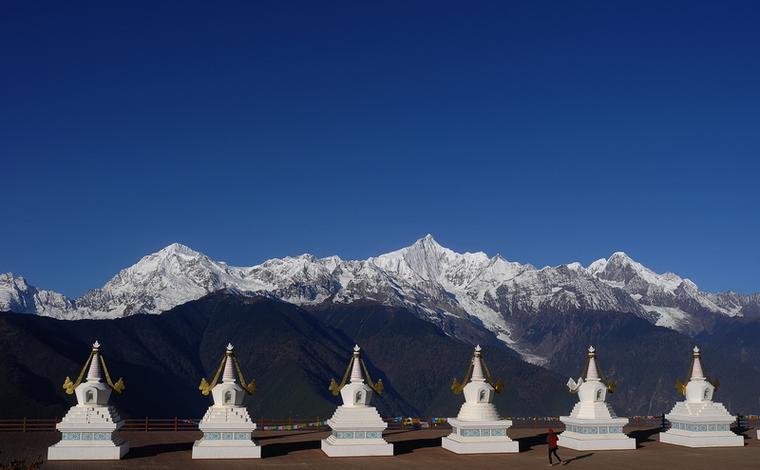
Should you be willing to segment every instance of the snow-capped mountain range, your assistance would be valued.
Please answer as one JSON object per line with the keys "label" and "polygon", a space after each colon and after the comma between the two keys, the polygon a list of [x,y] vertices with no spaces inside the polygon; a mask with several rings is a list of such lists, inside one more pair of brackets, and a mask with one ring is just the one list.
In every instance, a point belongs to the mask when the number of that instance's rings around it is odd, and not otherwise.
{"label": "snow-capped mountain range", "polygon": [[655,324],[688,333],[700,332],[706,317],[723,316],[734,317],[760,311],[760,295],[743,296],[730,292],[716,294],[701,292],[693,282],[671,273],[657,274],[619,251],[584,268],[579,262],[542,268],[506,260],[498,255],[490,257],[484,253],[457,253],[439,244],[428,234],[408,247],[364,260],[344,260],[336,256],[317,258],[308,254],[269,260],[254,267],[235,267],[214,260],[185,246],[176,243],[143,258],[134,265],[121,271],[100,289],[91,290],[74,301],[58,293],[32,287],[21,277],[0,273],[0,311],[37,314],[63,319],[106,319],[138,314],[159,314],[181,304],[221,289],[231,289],[243,295],[262,294],[300,305],[316,305],[324,302],[347,303],[358,300],[369,300],[412,309],[424,318],[441,325],[449,318],[470,320],[485,327],[527,358],[539,363],[541,358],[531,358],[528,351],[521,350],[518,331],[526,317],[573,311],[610,311],[637,315]]}

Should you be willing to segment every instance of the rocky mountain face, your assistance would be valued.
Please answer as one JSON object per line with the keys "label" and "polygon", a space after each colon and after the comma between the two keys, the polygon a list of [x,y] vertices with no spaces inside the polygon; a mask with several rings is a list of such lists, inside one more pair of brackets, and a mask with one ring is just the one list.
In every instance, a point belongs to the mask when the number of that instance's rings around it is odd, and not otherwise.
{"label": "rocky mountain face", "polygon": [[717,294],[701,292],[694,283],[671,273],[657,274],[621,252],[583,267],[579,262],[540,268],[481,253],[457,253],[440,245],[429,235],[406,248],[364,260],[343,260],[336,256],[320,258],[308,255],[269,260],[254,267],[235,267],[216,261],[183,245],[173,244],[121,271],[102,288],[90,291],[78,299],[70,300],[59,294],[30,287],[24,280],[7,274],[0,278],[0,309],[70,319],[95,318],[116,318],[138,314],[157,314],[220,289],[231,289],[242,295],[264,295],[306,307],[324,304],[350,304],[357,301],[369,301],[410,310],[451,334],[466,340],[478,335],[472,327],[484,327],[530,362],[543,363],[551,359],[531,339],[535,324],[573,312],[616,312],[644,319],[654,324],[692,335],[711,329],[718,319],[760,316],[760,295],[744,296],[729,292]]}
{"label": "rocky mountain face", "polygon": [[731,292],[719,294],[702,293],[691,280],[681,278],[673,273],[657,274],[620,252],[616,252],[608,259],[600,259],[591,264],[587,271],[610,286],[623,290],[639,303],[644,310],[649,313],[657,325],[671,328],[681,331],[697,332],[703,330],[705,317],[714,314],[730,317],[743,316],[745,307],[750,307],[757,302],[750,296],[741,296]]}
{"label": "rocky mountain face", "polygon": [[45,316],[64,319],[76,318],[78,314],[75,303],[63,295],[52,291],[39,289],[28,284],[23,277],[15,277],[10,273],[0,274],[0,311],[10,311],[20,313],[35,313]]}

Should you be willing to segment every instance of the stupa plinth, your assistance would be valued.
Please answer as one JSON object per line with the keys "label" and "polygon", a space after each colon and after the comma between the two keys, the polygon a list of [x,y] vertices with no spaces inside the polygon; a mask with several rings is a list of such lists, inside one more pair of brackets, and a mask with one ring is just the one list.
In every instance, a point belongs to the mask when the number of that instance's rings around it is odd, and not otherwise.
{"label": "stupa plinth", "polygon": [[[112,390],[121,393],[124,389],[124,384],[121,378],[113,385],[104,359],[100,353],[100,344],[96,341],[93,345],[92,350],[75,383],[67,376],[63,386],[67,394],[76,394],[77,404],[72,407],[56,427],[62,434],[62,440],[48,448],[48,460],[119,460],[129,451],[128,441],[113,434],[124,425],[124,421],[116,410],[109,402]],[[105,384],[102,378],[105,372]]]}
{"label": "stupa plinth", "polygon": [[[512,424],[511,420],[502,419],[492,402],[495,394],[501,390],[501,384],[493,382],[487,367],[481,357],[481,348],[478,344],[475,348],[471,364],[461,384],[456,379],[452,385],[452,391],[458,394],[464,392],[465,402],[462,406],[457,417],[448,419],[448,423],[452,426],[452,433],[442,438],[442,448],[458,454],[501,453],[519,453],[519,443],[510,439],[507,435],[507,430]],[[463,386],[467,379],[470,375],[469,383]]]}
{"label": "stupa plinth", "polygon": [[[228,459],[261,458],[261,448],[253,440],[251,434],[256,427],[243,403],[246,394],[255,393],[255,381],[246,384],[239,364],[235,356],[232,344],[228,344],[224,355],[210,384],[203,378],[199,388],[204,395],[212,394],[214,404],[210,406],[199,424],[199,428],[204,436],[193,444],[192,459]],[[221,373],[222,381],[218,382]],[[236,374],[240,382],[237,382]]]}
{"label": "stupa plinth", "polygon": [[677,383],[677,387],[684,396],[686,400],[677,402],[672,410],[664,416],[671,424],[671,428],[666,432],[660,434],[660,442],[690,447],[711,447],[744,446],[744,441],[743,437],[732,432],[729,427],[735,420],[722,403],[712,401],[716,389],[718,385],[717,381],[708,379],[705,375],[702,367],[700,349],[695,346],[692,355],[692,363],[690,371],[690,378],[687,384]]}
{"label": "stupa plinth", "polygon": [[579,450],[627,450],[636,449],[636,440],[627,436],[623,432],[623,427],[629,422],[628,418],[617,416],[609,403],[605,402],[607,393],[612,393],[615,387],[614,383],[606,383],[596,362],[596,352],[592,345],[588,350],[586,370],[578,380],[569,379],[567,384],[571,393],[577,393],[579,400],[574,407],[569,416],[561,416],[559,420],[565,424],[565,431],[559,435],[558,446]]}
{"label": "stupa plinth", "polygon": [[[353,354],[340,385],[332,381],[330,389],[334,395],[341,394],[343,405],[338,406],[332,417],[326,422],[332,431],[331,435],[321,441],[321,449],[330,457],[375,456],[393,456],[393,445],[385,441],[382,436],[383,431],[387,428],[387,424],[381,418],[375,407],[370,405],[373,396],[373,392],[382,393],[383,387],[382,381],[372,382],[366,367],[360,356],[360,349],[357,344],[353,350]],[[346,382],[350,372],[350,383]],[[366,373],[367,383],[363,380]]]}

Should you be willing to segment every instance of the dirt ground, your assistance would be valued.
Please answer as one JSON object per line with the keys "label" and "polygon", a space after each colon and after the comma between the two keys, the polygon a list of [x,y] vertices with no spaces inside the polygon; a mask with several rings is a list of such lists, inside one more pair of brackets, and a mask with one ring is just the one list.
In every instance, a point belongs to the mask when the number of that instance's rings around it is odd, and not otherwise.
{"label": "dirt ground", "polygon": [[[201,436],[199,432],[132,432],[123,434],[130,442],[130,451],[123,460],[103,462],[45,462],[42,468],[51,470],[96,469],[241,469],[245,468],[312,469],[394,469],[398,468],[475,469],[528,469],[545,468],[548,464],[544,431],[533,429],[510,430],[509,436],[520,441],[520,454],[459,456],[440,448],[440,438],[450,432],[444,429],[436,430],[394,431],[386,433],[386,439],[395,444],[395,457],[343,458],[329,458],[320,451],[320,439],[327,436],[327,432],[302,431],[253,433],[262,447],[262,459],[248,460],[192,461],[191,454],[192,442]],[[754,430],[745,432],[745,446],[741,448],[692,449],[659,443],[657,429],[626,430],[638,440],[638,449],[625,451],[590,451],[582,452],[559,448],[560,457],[569,461],[567,467],[578,469],[660,469],[664,470],[685,469],[693,470],[760,469],[760,442],[756,439]],[[14,458],[45,458],[47,447],[59,439],[60,434],[52,432],[31,432],[27,433],[0,433],[0,462],[6,462]]]}

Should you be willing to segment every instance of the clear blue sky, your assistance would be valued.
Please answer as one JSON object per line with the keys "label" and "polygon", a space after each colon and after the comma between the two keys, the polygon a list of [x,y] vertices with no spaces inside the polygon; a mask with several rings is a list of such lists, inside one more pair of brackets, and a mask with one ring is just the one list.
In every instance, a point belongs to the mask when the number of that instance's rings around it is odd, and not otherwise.
{"label": "clear blue sky", "polygon": [[120,269],[176,240],[231,264],[252,265],[269,258],[304,253],[362,258],[405,246],[429,232],[451,249],[501,253],[505,258],[540,265],[591,261],[620,249],[657,271],[675,271],[708,290],[760,291],[760,4],[756,2],[531,1],[511,2],[167,2],[37,2],[5,1],[0,14],[0,147],[3,214],[0,232],[0,270],[23,275],[33,284],[75,296],[104,283]]}

